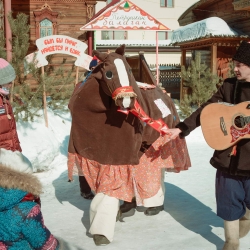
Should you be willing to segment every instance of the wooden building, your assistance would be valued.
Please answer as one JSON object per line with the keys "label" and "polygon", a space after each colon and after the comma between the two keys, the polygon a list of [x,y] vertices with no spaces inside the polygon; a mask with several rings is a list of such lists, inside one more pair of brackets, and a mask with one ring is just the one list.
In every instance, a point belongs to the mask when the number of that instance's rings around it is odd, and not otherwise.
{"label": "wooden building", "polygon": [[[186,52],[190,50],[194,56],[196,52],[200,52],[207,64],[211,69],[212,73],[217,74],[226,79],[232,56],[235,54],[237,48],[242,40],[249,40],[250,32],[250,28],[249,24],[250,18],[250,2],[242,0],[235,1],[229,0],[201,0],[189,8],[179,17],[178,22],[184,29],[196,24],[202,24],[202,21],[208,20],[212,18],[218,18],[218,20],[222,20],[227,24],[228,28],[233,30],[235,34],[217,33],[208,33],[199,37],[192,36],[188,39],[181,40],[173,42],[180,47],[182,55],[181,64],[186,65]],[[181,83],[181,98],[186,90]],[[220,25],[219,21],[216,24]]]}
{"label": "wooden building", "polygon": [[[6,40],[8,36],[11,38],[10,29],[7,24],[6,16],[9,11],[12,11],[14,17],[19,13],[23,13],[29,16],[30,34],[30,44],[28,54],[37,51],[36,40],[40,38],[51,35],[63,35],[71,37],[87,43],[88,47],[87,51],[84,52],[92,56],[92,51],[94,47],[93,31],[85,31],[79,30],[82,26],[90,21],[95,15],[95,6],[98,1],[88,0],[0,0],[0,29],[5,30]],[[143,55],[139,54],[136,56],[128,58],[128,62],[133,69],[133,72],[137,81],[147,82],[151,84],[156,84],[156,81],[151,72],[147,64]],[[54,68],[63,62],[64,69],[74,66],[75,57],[64,54],[54,54],[49,66]],[[28,77],[27,82],[31,85],[33,89],[37,89],[37,83],[30,77]],[[8,53],[10,56],[11,48],[10,46]],[[85,69],[81,69],[84,74]],[[99,0],[105,2],[107,0]]]}
{"label": "wooden building", "polygon": [[[39,38],[50,35],[66,35],[84,42],[89,43],[89,40],[92,41],[92,33],[80,30],[81,27],[90,20],[95,13],[95,6],[98,1],[88,0],[0,0],[0,28],[5,30],[7,45],[7,59],[11,59],[11,45],[8,44],[8,38],[11,38],[10,29],[8,25],[7,16],[10,11],[12,11],[14,17],[19,13],[23,13],[29,16],[30,34],[30,45],[28,53],[31,53],[37,50],[36,41]],[[64,55],[71,64],[75,58]],[[85,53],[91,54],[93,48],[90,46]],[[99,0],[103,2],[107,0]],[[91,41],[89,45],[92,45]],[[56,57],[60,59],[60,56]]]}
{"label": "wooden building", "polygon": [[180,26],[184,26],[188,24],[202,20],[211,17],[218,17],[224,20],[231,28],[239,30],[249,35],[250,35],[250,28],[249,24],[250,18],[250,2],[245,0],[201,0],[196,3],[189,8],[179,17],[178,21]]}

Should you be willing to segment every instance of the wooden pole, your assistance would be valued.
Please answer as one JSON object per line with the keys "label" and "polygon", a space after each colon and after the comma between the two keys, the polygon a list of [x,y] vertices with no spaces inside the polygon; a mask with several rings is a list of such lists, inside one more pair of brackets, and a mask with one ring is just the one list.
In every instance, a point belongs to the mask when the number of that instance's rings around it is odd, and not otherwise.
{"label": "wooden pole", "polygon": [[10,99],[10,103],[13,103],[13,98],[14,84],[14,79],[11,84],[11,88]]}
{"label": "wooden pole", "polygon": [[156,84],[159,85],[159,70],[158,67],[159,69],[158,62],[158,31],[156,31],[156,75],[157,79]]}
{"label": "wooden pole", "polygon": [[8,16],[11,12],[11,0],[5,0],[4,3],[4,8],[5,28],[6,47],[7,59],[8,62],[11,62],[12,58],[12,47],[11,43],[12,37],[12,33],[8,19]]}
{"label": "wooden pole", "polygon": [[93,31],[88,31],[88,55],[92,55],[93,47]]}
{"label": "wooden pole", "polygon": [[[43,82],[43,100],[44,110],[45,124],[47,128],[48,126],[48,121],[47,108],[46,93],[46,91],[44,81]],[[42,77],[44,80],[44,67],[43,65],[41,69],[42,71]]]}
{"label": "wooden pole", "polygon": [[75,87],[78,82],[79,69],[78,65],[76,68],[76,74],[75,85]]}
{"label": "wooden pole", "polygon": [[211,70],[212,74],[218,75],[217,74],[217,44],[213,44],[212,46],[211,44]]}
{"label": "wooden pole", "polygon": [[[184,66],[186,66],[186,50],[182,49],[181,52],[181,67]],[[180,100],[184,99],[183,98],[183,80],[181,77],[180,90]]]}

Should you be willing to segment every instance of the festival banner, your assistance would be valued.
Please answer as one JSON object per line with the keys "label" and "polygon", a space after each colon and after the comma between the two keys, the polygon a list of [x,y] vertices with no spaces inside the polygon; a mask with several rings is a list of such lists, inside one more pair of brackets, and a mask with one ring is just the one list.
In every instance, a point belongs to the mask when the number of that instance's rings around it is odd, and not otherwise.
{"label": "festival banner", "polygon": [[38,51],[30,54],[25,57],[27,63],[35,62],[35,63],[37,67],[41,67],[47,65],[48,65],[48,61],[46,59],[47,56],[52,54],[56,54],[58,53],[70,55],[77,58],[75,62],[75,66],[81,67],[85,69],[89,70],[89,65],[92,59],[92,57],[84,53],[87,48],[87,44],[76,39],[67,36],[61,35],[53,35],[51,36],[47,36],[36,40],[36,44],[38,49]]}

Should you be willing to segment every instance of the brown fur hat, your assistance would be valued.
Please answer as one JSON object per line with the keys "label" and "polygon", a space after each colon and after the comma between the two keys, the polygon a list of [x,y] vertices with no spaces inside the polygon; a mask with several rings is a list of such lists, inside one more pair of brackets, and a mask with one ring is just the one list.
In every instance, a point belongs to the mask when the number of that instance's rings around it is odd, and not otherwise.
{"label": "brown fur hat", "polygon": [[40,182],[37,177],[33,175],[32,166],[30,162],[21,152],[8,150],[1,148],[0,151],[0,187],[4,188],[13,189],[19,189],[33,194],[39,196],[42,191],[42,186]]}
{"label": "brown fur hat", "polygon": [[1,164],[0,165],[0,187],[10,189],[19,189],[38,196],[42,193],[42,186],[40,182],[37,177],[32,174],[28,173],[23,173],[10,167],[5,166]]}

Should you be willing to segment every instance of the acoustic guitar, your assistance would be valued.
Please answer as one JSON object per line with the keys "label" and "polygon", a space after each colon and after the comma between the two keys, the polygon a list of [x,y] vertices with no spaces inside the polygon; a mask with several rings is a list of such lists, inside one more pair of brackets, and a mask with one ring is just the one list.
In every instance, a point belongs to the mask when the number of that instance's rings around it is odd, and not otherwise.
{"label": "acoustic guitar", "polygon": [[213,103],[208,105],[202,110],[200,118],[201,126],[204,137],[208,145],[212,148],[218,150],[223,150],[228,148],[236,144],[239,140],[244,139],[250,139],[250,102],[246,101],[235,105],[223,102],[217,103]]}

